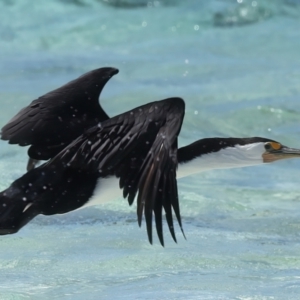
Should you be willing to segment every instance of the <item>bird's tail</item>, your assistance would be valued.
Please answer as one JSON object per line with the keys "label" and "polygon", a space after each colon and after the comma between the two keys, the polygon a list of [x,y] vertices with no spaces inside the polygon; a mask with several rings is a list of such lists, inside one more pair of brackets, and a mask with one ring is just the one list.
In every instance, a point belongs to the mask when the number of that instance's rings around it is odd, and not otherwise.
{"label": "bird's tail", "polygon": [[33,203],[27,200],[25,193],[22,189],[18,189],[12,185],[7,189],[1,192],[0,193],[0,235],[12,234],[17,232],[38,214],[38,211]]}

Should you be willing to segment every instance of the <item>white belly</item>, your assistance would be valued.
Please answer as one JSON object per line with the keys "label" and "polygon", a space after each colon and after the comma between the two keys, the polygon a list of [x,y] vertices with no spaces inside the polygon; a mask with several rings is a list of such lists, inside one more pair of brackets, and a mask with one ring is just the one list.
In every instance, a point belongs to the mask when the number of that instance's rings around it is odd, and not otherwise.
{"label": "white belly", "polygon": [[[113,176],[111,177],[98,179],[96,187],[93,195],[87,203],[83,206],[80,208],[90,207],[88,206],[93,206],[109,202],[119,198],[123,198],[123,190],[119,188],[119,179]],[[177,178],[184,177],[185,174],[180,174],[180,172],[178,172]]]}
{"label": "white belly", "polygon": [[[119,188],[119,179],[113,176],[111,177],[98,179],[96,187],[93,195],[87,203],[83,206],[80,208],[90,207],[88,206],[93,206],[109,202],[119,198],[123,198],[123,190]],[[180,172],[178,172],[177,178],[184,177],[185,174],[180,174]]]}
{"label": "white belly", "polygon": [[122,191],[119,187],[119,179],[115,177],[107,177],[109,178],[104,178],[98,179],[96,188],[93,195],[87,203],[82,207],[80,208],[97,205],[111,201],[117,198],[121,198],[122,196]]}

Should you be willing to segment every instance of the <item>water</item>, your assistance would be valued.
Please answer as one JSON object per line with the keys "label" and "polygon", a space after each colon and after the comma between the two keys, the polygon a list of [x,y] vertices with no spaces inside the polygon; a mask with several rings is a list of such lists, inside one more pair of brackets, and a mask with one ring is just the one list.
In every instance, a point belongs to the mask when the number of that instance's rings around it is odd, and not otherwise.
{"label": "water", "polygon": [[[179,145],[185,145],[197,139],[212,136],[261,136],[271,138],[293,147],[300,147],[300,84],[300,2],[296,0],[242,1],[221,0],[151,1],[126,0],[28,1],[2,0],[0,4],[0,119],[2,126],[21,108],[37,97],[92,69],[104,66],[112,66],[120,69],[120,73],[108,83],[102,94],[102,106],[112,116],[141,104],[171,96],[182,96],[186,102],[186,114]],[[129,207],[124,200],[118,199],[96,208],[90,208],[65,215],[50,217],[39,216],[17,234],[0,238],[0,299],[235,299],[240,300],[299,299],[300,287],[300,220],[299,171],[300,161],[290,160],[269,165],[241,169],[213,171],[179,181],[181,209],[187,241],[182,237],[177,226],[178,244],[173,243],[165,226],[165,248],[161,248],[156,237],[153,246],[148,244],[144,225],[140,230],[136,221],[135,207]],[[26,161],[26,149],[0,142],[0,189],[4,189],[15,179],[24,173]]]}

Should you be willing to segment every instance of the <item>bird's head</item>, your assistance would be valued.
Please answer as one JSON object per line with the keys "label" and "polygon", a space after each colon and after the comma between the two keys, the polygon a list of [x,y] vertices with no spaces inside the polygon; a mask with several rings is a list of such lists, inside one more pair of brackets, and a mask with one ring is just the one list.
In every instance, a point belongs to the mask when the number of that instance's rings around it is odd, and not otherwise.
{"label": "bird's head", "polygon": [[255,163],[255,161],[263,163],[269,163],[274,162],[280,160],[292,158],[300,158],[300,149],[292,148],[286,146],[277,141],[265,138],[259,137],[252,137],[250,138],[230,138],[220,139],[219,144],[224,144],[220,146],[222,152],[226,152],[233,156],[236,156],[236,158],[240,158],[246,162],[251,162]]}
{"label": "bird's head", "polygon": [[268,141],[264,143],[264,151],[262,154],[263,161],[264,163],[268,163],[283,159],[294,158],[300,157],[300,151],[299,149],[291,148],[287,147],[276,141]]}
{"label": "bird's head", "polygon": [[231,168],[235,168],[258,165],[262,164],[290,158],[300,158],[300,149],[290,148],[276,141],[260,137],[252,137],[250,138],[207,138],[199,140],[187,146],[183,147],[178,150],[178,162],[181,167],[181,172],[180,177],[208,170]]}

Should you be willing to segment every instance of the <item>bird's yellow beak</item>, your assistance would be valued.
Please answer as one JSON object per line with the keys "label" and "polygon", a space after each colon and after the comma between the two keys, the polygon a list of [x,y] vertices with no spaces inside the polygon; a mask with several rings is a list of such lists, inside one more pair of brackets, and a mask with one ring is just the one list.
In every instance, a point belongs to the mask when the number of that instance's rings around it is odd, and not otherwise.
{"label": "bird's yellow beak", "polygon": [[300,156],[300,149],[290,148],[285,146],[281,146],[281,148],[277,149],[265,150],[267,151],[263,153],[262,158],[263,156],[263,161],[264,163],[268,163],[283,159],[295,158],[299,158]]}

